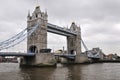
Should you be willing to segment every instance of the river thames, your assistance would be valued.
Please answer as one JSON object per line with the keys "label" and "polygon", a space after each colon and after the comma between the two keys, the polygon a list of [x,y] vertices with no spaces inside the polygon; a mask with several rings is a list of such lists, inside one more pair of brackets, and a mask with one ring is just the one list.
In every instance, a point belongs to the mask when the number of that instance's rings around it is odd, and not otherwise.
{"label": "river thames", "polygon": [[64,65],[58,64],[57,67],[45,68],[19,68],[19,64],[17,63],[0,63],[0,80],[120,80],[120,63],[101,63],[93,64],[71,65]]}

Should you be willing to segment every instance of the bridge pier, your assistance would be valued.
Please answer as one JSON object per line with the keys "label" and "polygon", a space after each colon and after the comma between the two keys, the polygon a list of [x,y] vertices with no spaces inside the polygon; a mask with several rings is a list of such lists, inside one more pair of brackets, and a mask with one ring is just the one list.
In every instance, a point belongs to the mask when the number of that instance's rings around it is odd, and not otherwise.
{"label": "bridge pier", "polygon": [[43,67],[56,66],[56,61],[54,55],[51,53],[39,53],[34,56],[30,57],[23,57],[20,62],[20,66],[23,67],[27,67],[25,66],[32,67]]}
{"label": "bridge pier", "polygon": [[88,62],[88,57],[84,55],[76,55],[75,59],[75,63],[78,64],[79,63],[83,63]]}
{"label": "bridge pier", "polygon": [[66,64],[79,64],[88,62],[88,57],[84,55],[77,55],[76,54],[75,59],[62,58],[61,59],[61,63]]}

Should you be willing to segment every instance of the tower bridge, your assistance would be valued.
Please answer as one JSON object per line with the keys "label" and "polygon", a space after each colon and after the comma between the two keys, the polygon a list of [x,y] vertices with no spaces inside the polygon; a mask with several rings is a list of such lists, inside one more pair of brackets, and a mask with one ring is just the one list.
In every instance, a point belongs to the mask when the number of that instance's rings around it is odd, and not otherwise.
{"label": "tower bridge", "polygon": [[[66,29],[50,23],[48,23],[48,16],[47,12],[43,12],[40,10],[40,6],[37,6],[32,14],[28,13],[27,20],[27,29],[24,30],[27,30],[27,33],[23,34],[23,32],[22,32],[15,36],[10,39],[9,39],[5,41],[0,44],[0,50],[3,49],[9,48],[15,45],[16,45],[22,41],[26,38],[27,38],[27,53],[13,53],[15,52],[8,54],[10,53],[4,52],[0,52],[0,56],[23,56],[22,60],[20,64],[20,65],[25,66],[23,65],[34,66],[43,66],[45,65],[50,66],[54,66],[56,65],[56,61],[53,53],[45,53],[41,52],[41,49],[46,49],[47,47],[47,32],[49,32],[65,36],[67,37],[67,52],[68,54],[72,54],[76,53],[77,54],[72,56],[73,57],[74,57],[74,63],[81,63],[88,59],[84,55],[84,57],[80,55],[81,53],[81,34],[80,27],[78,26],[73,22],[70,27],[69,29]],[[72,55],[60,55],[61,57],[68,57]],[[65,58],[64,62],[65,61],[66,62],[68,61],[67,58]],[[22,40],[20,39],[23,38]],[[12,44],[13,43],[15,44]]]}

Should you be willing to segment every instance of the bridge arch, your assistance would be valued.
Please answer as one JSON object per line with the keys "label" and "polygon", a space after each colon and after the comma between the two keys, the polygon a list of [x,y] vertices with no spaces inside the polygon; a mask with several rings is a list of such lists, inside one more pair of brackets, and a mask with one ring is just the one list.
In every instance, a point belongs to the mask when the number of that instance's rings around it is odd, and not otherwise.
{"label": "bridge arch", "polygon": [[38,53],[38,50],[36,46],[35,45],[31,45],[33,46],[30,46],[28,52],[33,53]]}

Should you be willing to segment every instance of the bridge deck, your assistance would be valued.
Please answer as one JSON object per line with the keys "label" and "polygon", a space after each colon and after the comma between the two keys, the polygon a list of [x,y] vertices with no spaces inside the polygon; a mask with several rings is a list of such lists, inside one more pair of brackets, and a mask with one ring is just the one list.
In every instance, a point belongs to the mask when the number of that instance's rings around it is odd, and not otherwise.
{"label": "bridge deck", "polygon": [[71,31],[71,30],[63,28],[53,24],[49,23],[47,23],[47,29],[48,27],[47,31],[49,32],[56,33],[57,34],[67,36],[76,35],[78,34],[74,31]]}
{"label": "bridge deck", "polygon": [[23,53],[11,52],[0,52],[0,56],[35,56],[35,53]]}

